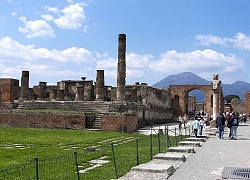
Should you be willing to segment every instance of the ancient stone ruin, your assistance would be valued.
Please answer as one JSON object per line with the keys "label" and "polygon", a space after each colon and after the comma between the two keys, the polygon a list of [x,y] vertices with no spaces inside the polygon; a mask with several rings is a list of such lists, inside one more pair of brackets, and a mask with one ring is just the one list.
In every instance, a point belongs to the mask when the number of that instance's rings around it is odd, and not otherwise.
{"label": "ancient stone ruin", "polygon": [[[134,85],[126,85],[126,34],[119,34],[118,41],[117,83],[117,87],[105,85],[105,70],[96,70],[96,80],[87,80],[86,77],[82,77],[78,80],[63,80],[54,85],[47,85],[47,82],[40,82],[35,87],[29,88],[29,71],[22,71],[21,82],[19,87],[19,80],[10,78],[0,78],[0,105],[2,110],[0,114],[0,126],[59,128],[82,129],[87,129],[91,128],[103,130],[103,131],[112,130],[131,132],[136,131],[140,127],[156,124],[163,124],[172,122],[181,114],[188,114],[190,107],[196,107],[195,98],[189,97],[188,93],[194,89],[198,89],[204,92],[205,98],[202,108],[211,116],[216,117],[219,113],[224,111],[223,93],[220,84],[219,75],[214,75],[210,85],[170,85],[168,89],[153,88],[145,83],[136,82]],[[41,109],[68,110],[79,112],[75,114],[37,114],[33,113],[25,114],[15,113],[19,110],[30,110]],[[250,113],[250,107],[249,103],[250,93],[245,93],[247,102],[246,105],[246,112]]]}
{"label": "ancient stone ruin", "polygon": [[[120,34],[118,38],[118,52],[117,75],[117,87],[105,85],[105,74],[104,70],[97,70],[96,75],[96,81],[86,79],[86,77],[82,77],[81,80],[64,80],[56,83],[58,85],[47,85],[47,82],[41,82],[32,88],[29,87],[29,71],[22,71],[21,83],[21,87],[19,87],[19,80],[15,79],[0,79],[1,104],[1,108],[5,110],[10,109],[24,110],[25,109],[50,109],[71,110],[78,111],[84,114],[91,112],[95,112],[95,117],[86,116],[84,126],[81,122],[81,129],[88,128],[95,128],[105,130],[111,130],[122,129],[128,131],[136,131],[138,127],[160,123],[167,123],[173,121],[171,107],[170,92],[166,89],[160,89],[151,87],[144,83],[137,82],[132,85],[126,85],[126,34]],[[41,118],[38,123],[33,123],[33,126],[38,126],[47,127]],[[13,127],[13,122],[8,124]],[[52,125],[48,127],[57,126],[57,125]],[[16,122],[17,125],[22,123]],[[72,128],[68,124],[67,127]],[[118,121],[123,118],[120,122]]]}

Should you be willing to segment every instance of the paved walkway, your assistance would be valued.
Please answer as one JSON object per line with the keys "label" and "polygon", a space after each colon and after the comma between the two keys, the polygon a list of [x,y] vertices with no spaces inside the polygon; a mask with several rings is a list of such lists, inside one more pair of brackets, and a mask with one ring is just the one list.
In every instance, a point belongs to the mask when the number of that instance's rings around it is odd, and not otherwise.
{"label": "paved walkway", "polygon": [[[220,139],[216,136],[210,135],[206,142],[202,143],[201,147],[195,148],[196,153],[189,153],[189,155],[185,154],[186,158],[186,161],[179,164],[179,165],[174,167],[176,170],[172,175],[168,176],[158,176],[157,173],[141,172],[137,179],[133,173],[125,178],[123,179],[129,179],[132,177],[134,180],[143,178],[149,180],[154,179],[160,180],[164,179],[175,180],[217,180],[222,179],[222,172],[225,172],[225,169],[237,169],[237,167],[247,169],[247,174],[249,174],[249,178],[244,179],[250,179],[250,171],[246,168],[250,168],[250,123],[248,120],[247,123],[241,123],[238,129],[238,136],[236,140],[232,140],[228,138],[228,131],[226,131],[224,135],[224,139]],[[165,164],[165,168],[161,161],[161,163],[154,162],[154,167],[150,167],[151,163],[150,162],[142,168],[153,168],[156,172],[158,168],[167,169]],[[234,179],[232,177],[228,178]]]}
{"label": "paved walkway", "polygon": [[197,149],[197,152],[187,158],[186,162],[181,165],[173,175],[168,178],[170,180],[177,180],[181,179],[190,180],[214,180],[221,179],[221,173],[225,167],[239,167],[250,168],[250,124],[248,120],[247,123],[241,123],[238,129],[238,136],[236,140],[228,139],[228,133],[224,134],[224,139],[220,139],[216,136],[210,136],[205,143],[203,143],[201,148]]}

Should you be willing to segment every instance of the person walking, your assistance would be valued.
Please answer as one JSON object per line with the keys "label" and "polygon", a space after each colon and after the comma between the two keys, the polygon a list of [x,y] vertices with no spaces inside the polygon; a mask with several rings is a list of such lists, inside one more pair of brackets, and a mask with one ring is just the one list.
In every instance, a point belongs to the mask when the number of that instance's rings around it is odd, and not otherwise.
{"label": "person walking", "polygon": [[227,126],[229,130],[229,134],[228,135],[230,139],[231,137],[231,123],[230,118],[231,120],[231,114],[228,112],[226,112],[226,115],[225,119],[226,117]]}
{"label": "person walking", "polygon": [[195,119],[192,124],[192,128],[195,136],[197,138],[198,131],[200,124],[199,126],[199,122],[198,119]]}
{"label": "person walking", "polygon": [[188,121],[188,117],[186,113],[183,117],[184,127],[185,128],[186,128]]}
{"label": "person walking", "polygon": [[239,125],[239,120],[235,113],[233,111],[232,116],[230,120],[231,124],[231,139],[236,139],[237,137],[237,129]]}
{"label": "person walking", "polygon": [[181,130],[182,126],[182,124],[184,120],[181,114],[178,119],[179,123],[179,130]]}
{"label": "person walking", "polygon": [[199,122],[200,128],[200,135],[202,135],[202,133],[205,123],[203,116],[201,116],[201,118]]}
{"label": "person walking", "polygon": [[226,120],[223,114],[221,112],[220,114],[216,119],[216,124],[218,128],[219,133],[218,137],[220,138],[218,139],[223,139],[224,131],[225,122]]}

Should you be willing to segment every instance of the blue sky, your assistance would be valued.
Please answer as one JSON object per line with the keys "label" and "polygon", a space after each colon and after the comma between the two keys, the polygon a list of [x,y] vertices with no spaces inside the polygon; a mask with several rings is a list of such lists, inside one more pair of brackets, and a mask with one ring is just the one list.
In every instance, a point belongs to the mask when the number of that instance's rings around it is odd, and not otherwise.
{"label": "blue sky", "polygon": [[250,83],[250,0],[143,0],[88,0],[84,1],[64,0],[45,0],[41,1],[33,0],[0,0],[0,78],[10,78],[21,79],[21,74],[24,69],[30,71],[30,87],[36,85],[41,81],[45,81],[49,84],[54,84],[62,80],[80,80],[83,76],[90,80],[96,81],[96,70],[105,70],[105,85],[116,86],[118,39],[118,35],[124,33],[127,37],[127,48],[126,57],[127,73],[126,84],[132,84],[136,82],[147,83],[151,86],[166,77],[184,72],[192,72],[207,80],[212,80],[213,74],[219,74],[219,78],[223,84],[231,84],[237,81],[245,81]]}

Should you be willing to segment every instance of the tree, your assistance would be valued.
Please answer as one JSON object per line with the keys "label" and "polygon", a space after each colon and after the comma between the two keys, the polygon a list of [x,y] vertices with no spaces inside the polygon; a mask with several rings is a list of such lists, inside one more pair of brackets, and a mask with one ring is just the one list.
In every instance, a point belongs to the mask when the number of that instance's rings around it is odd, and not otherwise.
{"label": "tree", "polygon": [[232,99],[233,100],[240,100],[240,97],[237,95],[228,95],[224,97],[224,101],[226,101],[226,103],[230,103]]}

